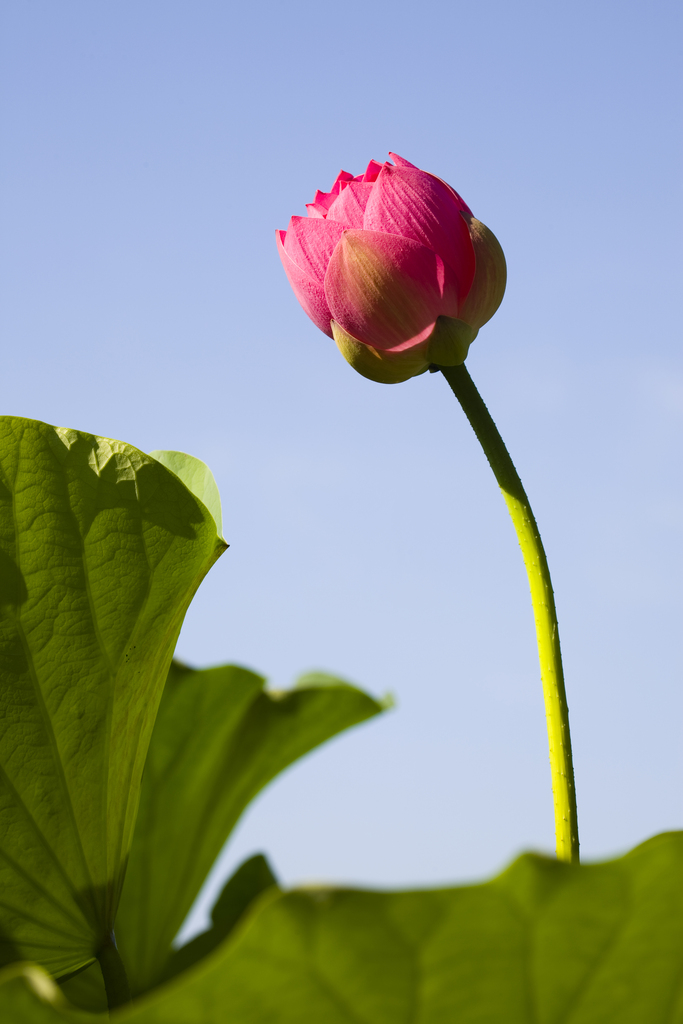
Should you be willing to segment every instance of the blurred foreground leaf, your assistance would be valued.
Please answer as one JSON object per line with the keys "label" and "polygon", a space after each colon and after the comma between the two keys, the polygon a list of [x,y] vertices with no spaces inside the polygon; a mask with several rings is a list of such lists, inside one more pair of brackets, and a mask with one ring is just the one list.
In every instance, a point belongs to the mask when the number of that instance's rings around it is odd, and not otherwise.
{"label": "blurred foreground leaf", "polygon": [[387,893],[320,889],[279,895],[271,890],[228,941],[203,962],[115,1018],[135,1024],[386,1024],[608,1024],[681,1024],[683,1018],[683,833],[658,835],[616,862],[576,867],[535,855],[523,855],[501,876],[485,884],[438,891]]}
{"label": "blurred foreground leaf", "polygon": [[[573,866],[535,855],[524,855],[499,877],[485,884],[436,891],[385,893],[335,889],[302,890],[283,895],[272,889],[265,893],[228,939],[204,960],[112,1017],[119,1024],[415,1024],[636,1024],[683,1024],[683,832],[657,836],[620,859],[600,865]],[[29,994],[11,1024],[48,1024],[54,1017],[33,1015],[39,997]],[[0,985],[0,1014],[8,1005]],[[68,1021],[98,1020],[73,1014]]]}
{"label": "blurred foreground leaf", "polygon": [[52,978],[38,965],[30,963],[17,963],[0,970],[0,1011],[3,1024],[85,1024],[103,1019],[88,1013],[80,1012],[69,1004]]}
{"label": "blurred foreground leaf", "polygon": [[174,473],[130,445],[25,419],[0,417],[0,962],[35,959],[57,977],[89,963],[113,927],[132,838],[143,766],[164,682],[185,612],[204,575],[226,547],[208,510]]}

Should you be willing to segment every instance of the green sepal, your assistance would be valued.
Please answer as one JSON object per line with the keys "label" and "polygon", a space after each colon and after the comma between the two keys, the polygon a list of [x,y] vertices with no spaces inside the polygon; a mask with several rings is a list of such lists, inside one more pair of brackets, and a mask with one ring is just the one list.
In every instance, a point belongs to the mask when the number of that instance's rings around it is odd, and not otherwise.
{"label": "green sepal", "polygon": [[341,353],[349,364],[361,375],[376,382],[390,384],[400,383],[423,373],[433,365],[454,366],[464,362],[471,344],[478,331],[463,320],[439,315],[432,332],[427,339],[413,348],[401,351],[386,350],[381,351],[362,343],[343,330],[335,321],[330,321],[334,339]]}
{"label": "green sepal", "polygon": [[493,232],[483,223],[470,215],[463,214],[468,226],[475,254],[476,264],[475,277],[471,288],[459,312],[459,317],[477,330],[491,318],[500,306],[505,292],[507,277],[506,260],[501,246]]}
{"label": "green sepal", "polygon": [[380,351],[371,346],[363,344],[346,332],[333,320],[331,324],[334,339],[341,353],[349,364],[359,373],[366,378],[380,383],[393,384],[403,382],[414,376],[424,373],[429,368],[429,361],[426,355],[426,341],[416,348],[403,352]]}
{"label": "green sepal", "polygon": [[470,347],[478,332],[463,320],[445,316],[438,316],[435,327],[428,339],[427,357],[430,363],[440,366],[453,366],[460,365],[465,361]]}

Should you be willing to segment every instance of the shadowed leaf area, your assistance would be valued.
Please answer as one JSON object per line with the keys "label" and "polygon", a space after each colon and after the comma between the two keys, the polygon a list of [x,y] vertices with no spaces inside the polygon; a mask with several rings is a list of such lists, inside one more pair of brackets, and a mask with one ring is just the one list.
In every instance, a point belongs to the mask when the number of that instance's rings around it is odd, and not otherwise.
{"label": "shadowed leaf area", "polygon": [[[264,678],[234,665],[196,671],[174,661],[161,702],[145,768],[138,818],[116,925],[116,935],[134,996],[147,991],[197,960],[224,939],[253,898],[276,881],[261,856],[247,861],[228,884],[213,910],[213,928],[177,952],[172,945],[215,860],[245,808],[267,783],[296,760],[336,734],[379,713],[385,706],[349,684],[322,674],[305,675],[291,691],[271,692],[264,690]],[[64,991],[80,1006],[103,1009],[105,1005],[99,968],[95,966],[65,984]]]}

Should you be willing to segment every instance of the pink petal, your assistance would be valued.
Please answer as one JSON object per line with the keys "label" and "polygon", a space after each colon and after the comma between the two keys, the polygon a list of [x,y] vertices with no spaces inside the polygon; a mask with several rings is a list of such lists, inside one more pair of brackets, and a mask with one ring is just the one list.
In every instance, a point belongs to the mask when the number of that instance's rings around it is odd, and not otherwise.
{"label": "pink petal", "polygon": [[372,159],[368,165],[362,180],[367,183],[368,182],[372,183],[378,178],[383,166]]}
{"label": "pink petal", "polygon": [[449,265],[458,279],[461,302],[465,299],[471,287],[475,270],[475,256],[468,229],[452,191],[442,182],[430,174],[416,169],[395,167],[386,164],[376,182],[365,212],[363,227],[368,230],[387,232],[411,238],[431,248]]}
{"label": "pink petal", "polygon": [[332,331],[330,326],[331,316],[322,285],[313,279],[304,271],[299,268],[288,255],[285,248],[286,236],[290,232],[276,231],[276,240],[280,256],[286,273],[293,290],[300,304],[310,318],[323,332],[332,337]]}
{"label": "pink petal", "polygon": [[397,166],[401,167],[405,167],[414,169],[418,169],[415,165],[394,153],[390,152],[388,154]]}
{"label": "pink petal", "polygon": [[284,242],[284,250],[293,262],[310,278],[322,285],[331,255],[341,236],[344,229],[343,225],[323,219],[293,216],[290,221]]}
{"label": "pink petal", "polygon": [[354,180],[354,176],[348,172],[341,170],[335,180],[335,184],[338,182],[349,182]]}
{"label": "pink petal", "polygon": [[329,209],[327,216],[327,220],[342,223],[347,227],[354,227],[361,228],[363,224],[363,216],[374,185],[351,182],[342,192]]}
{"label": "pink petal", "polygon": [[400,351],[415,347],[430,335],[438,315],[457,316],[458,303],[457,284],[452,273],[439,256],[429,248],[412,239],[393,234],[355,229],[345,231],[330,260],[325,280],[325,294],[333,319],[352,337],[381,351]]}
{"label": "pink petal", "polygon": [[473,216],[472,211],[455,189],[442,179],[438,178],[438,176],[431,174],[430,176],[434,178],[446,187],[451,192],[455,199],[460,210],[469,216]]}
{"label": "pink petal", "polygon": [[336,190],[329,193],[324,193],[319,190],[316,191],[313,202],[316,207],[322,207],[327,211],[337,197],[339,191],[339,187],[337,184]]}
{"label": "pink petal", "polygon": [[326,208],[315,203],[306,204],[306,208],[308,212],[308,217],[315,218],[325,218],[327,215],[327,210]]}

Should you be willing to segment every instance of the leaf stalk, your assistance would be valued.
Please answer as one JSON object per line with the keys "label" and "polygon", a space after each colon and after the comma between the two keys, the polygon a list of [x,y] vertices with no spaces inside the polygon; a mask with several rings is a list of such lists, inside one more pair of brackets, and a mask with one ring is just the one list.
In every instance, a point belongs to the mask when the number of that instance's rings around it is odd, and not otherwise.
{"label": "leaf stalk", "polygon": [[558,860],[577,864],[579,860],[579,834],[568,710],[561,655],[558,623],[550,573],[538,527],[522,483],[500,434],[466,367],[462,365],[453,367],[439,367],[463,409],[484,451],[501,490],[516,531],[528,576],[535,622],[548,735],[555,819],[556,851]]}
{"label": "leaf stalk", "polygon": [[130,1003],[131,999],[130,988],[124,964],[116,945],[115,938],[112,932],[106,943],[102,946],[96,955],[99,962],[104,982],[108,1005],[110,1011]]}

